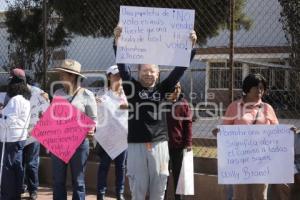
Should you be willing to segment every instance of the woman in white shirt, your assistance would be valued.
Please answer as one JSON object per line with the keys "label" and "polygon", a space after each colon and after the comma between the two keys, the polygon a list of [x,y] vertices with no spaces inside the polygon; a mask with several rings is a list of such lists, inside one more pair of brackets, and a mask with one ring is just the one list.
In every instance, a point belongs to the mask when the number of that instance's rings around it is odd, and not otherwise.
{"label": "woman in white shirt", "polygon": [[[123,195],[124,191],[125,175],[125,163],[127,156],[127,149],[123,151],[118,155],[116,154],[114,159],[111,158],[112,155],[108,155],[106,147],[108,143],[113,143],[122,146],[127,143],[128,125],[127,127],[128,117],[128,113],[127,109],[128,105],[126,97],[122,88],[122,82],[117,65],[115,65],[108,68],[106,72],[108,83],[108,89],[105,90],[105,93],[97,97],[97,101],[100,106],[98,106],[98,114],[103,116],[98,116],[99,120],[98,122],[97,131],[95,135],[96,139],[101,142],[97,144],[96,149],[97,153],[100,158],[100,162],[98,170],[97,187],[97,200],[104,200],[105,194],[107,187],[107,176],[109,169],[111,161],[114,160],[115,164],[116,188],[116,192],[117,200],[125,200]],[[118,141],[113,140],[112,138],[116,138],[117,135]],[[111,136],[115,133],[115,137]]]}
{"label": "woman in white shirt", "polygon": [[0,199],[5,200],[17,200],[21,199],[21,196],[23,180],[22,154],[25,143],[27,136],[27,129],[29,124],[30,114],[30,104],[29,100],[31,95],[31,93],[26,84],[26,80],[24,71],[18,68],[19,72],[12,77],[8,86],[7,93],[9,100],[5,106],[2,111],[2,116],[0,119],[0,138],[1,172],[0,170],[1,178],[1,195]]}

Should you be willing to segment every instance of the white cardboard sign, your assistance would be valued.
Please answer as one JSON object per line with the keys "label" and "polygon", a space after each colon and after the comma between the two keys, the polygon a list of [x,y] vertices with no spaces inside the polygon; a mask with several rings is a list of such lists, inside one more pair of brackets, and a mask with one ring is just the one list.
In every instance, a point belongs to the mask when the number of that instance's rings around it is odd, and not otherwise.
{"label": "white cardboard sign", "polygon": [[174,9],[162,8],[144,7],[122,6],[120,8],[120,17],[119,21],[123,29],[117,50],[117,55],[116,57],[117,63],[142,64],[152,64],[172,66],[189,66],[192,46],[192,43],[189,37],[190,32],[194,29],[194,25],[195,11],[186,9]]}
{"label": "white cardboard sign", "polygon": [[220,131],[217,138],[218,146],[218,184],[244,184],[267,183],[277,184],[278,183],[293,183],[294,179],[294,138],[293,133],[290,129],[291,125],[224,125],[220,126],[219,125]]}
{"label": "white cardboard sign", "polygon": [[122,110],[118,107],[120,106],[119,102],[112,98],[108,95],[105,94],[101,96],[101,103],[98,103],[97,110],[98,116],[97,127],[95,135],[96,140],[107,153],[111,158],[113,160],[121,153],[128,148],[127,138],[128,132],[128,110]]}
{"label": "white cardboard sign", "polygon": [[194,169],[193,156],[193,152],[184,150],[183,154],[183,158],[182,165],[180,173],[178,180],[176,191],[176,194],[189,195],[194,195]]}
{"label": "white cardboard sign", "polygon": [[0,103],[3,104],[6,96],[6,92],[0,92]]}
{"label": "white cardboard sign", "polygon": [[[32,95],[30,100],[31,108],[31,115],[28,129],[29,133],[31,132],[34,127],[40,119],[40,115],[41,115],[46,111],[50,104],[42,95],[41,97],[41,93],[37,92],[32,92]],[[37,141],[36,139],[29,135],[31,137],[28,137],[26,141],[25,146]]]}

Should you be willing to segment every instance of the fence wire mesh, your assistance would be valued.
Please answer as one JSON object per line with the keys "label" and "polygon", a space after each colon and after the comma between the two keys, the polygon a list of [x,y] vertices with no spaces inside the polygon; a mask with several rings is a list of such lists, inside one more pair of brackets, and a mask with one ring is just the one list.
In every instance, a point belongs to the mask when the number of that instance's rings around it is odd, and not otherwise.
{"label": "fence wire mesh", "polygon": [[[230,101],[229,39],[229,0],[185,0],[179,1],[171,0],[167,1],[161,0],[110,0],[106,1],[92,0],[48,0],[47,5],[47,28],[48,46],[47,51],[49,56],[47,81],[49,85],[56,77],[50,70],[61,60],[65,58],[74,58],[82,64],[83,72],[89,78],[83,82],[86,87],[100,87],[97,83],[99,75],[104,73],[106,68],[114,64],[115,60],[113,49],[113,29],[118,24],[119,14],[119,6],[124,5],[194,9],[196,14],[195,19],[195,29],[198,35],[197,53],[189,68],[181,80],[185,94],[191,105],[194,113],[193,132],[195,151],[195,156],[216,157],[214,136],[211,134],[211,130],[221,123],[220,118],[224,113]],[[277,0],[235,0],[234,63],[234,93],[235,99],[242,96],[241,86],[243,78],[250,73],[261,73],[267,80],[267,91],[264,99],[273,106],[281,123],[289,123],[299,127],[299,90],[300,73],[298,68],[290,65],[290,45],[287,39],[280,18],[281,6]],[[39,63],[38,68],[43,68],[40,63],[36,54],[40,54],[43,49],[42,44],[32,45],[30,49],[27,42],[34,43],[35,37],[40,37],[43,32],[43,25],[33,23],[40,20],[32,20],[29,16],[42,17],[36,10],[42,11],[42,1],[17,0],[13,2],[8,0],[9,16],[6,11],[0,12],[0,62],[3,72],[0,76],[1,85],[5,85],[7,76],[6,70],[16,64],[19,56],[28,54],[17,54],[22,49],[32,50],[33,62]],[[27,23],[22,24],[29,27],[24,29],[30,32],[30,24],[39,26],[39,33],[33,33],[27,38],[23,38],[22,31],[13,26],[18,23],[8,19],[16,12],[22,10],[18,13]],[[37,69],[30,64],[17,62],[30,71]],[[161,71],[161,77],[165,77],[170,71],[170,67]],[[133,74],[137,69],[133,67]],[[14,36],[12,31],[17,32]]]}

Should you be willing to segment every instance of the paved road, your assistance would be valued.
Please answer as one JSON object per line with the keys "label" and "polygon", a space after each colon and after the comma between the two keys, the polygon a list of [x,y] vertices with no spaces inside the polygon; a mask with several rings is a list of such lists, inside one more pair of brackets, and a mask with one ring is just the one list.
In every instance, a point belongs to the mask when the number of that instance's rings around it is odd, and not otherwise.
{"label": "paved road", "polygon": [[[38,200],[52,200],[52,189],[48,187],[40,187],[38,191]],[[86,197],[86,200],[95,200],[97,199],[95,193],[88,193]],[[29,195],[27,194],[25,194],[23,198],[22,196],[22,200],[27,200],[29,199]],[[72,198],[72,194],[69,190],[68,195],[68,200],[71,200]],[[116,198],[111,197],[113,196],[108,197],[110,196],[106,197],[106,200],[115,200]]]}

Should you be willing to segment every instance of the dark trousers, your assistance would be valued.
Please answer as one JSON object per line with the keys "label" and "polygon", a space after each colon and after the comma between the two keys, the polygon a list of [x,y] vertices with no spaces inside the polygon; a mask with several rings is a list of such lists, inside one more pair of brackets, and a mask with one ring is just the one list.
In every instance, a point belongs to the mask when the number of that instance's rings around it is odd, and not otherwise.
{"label": "dark trousers", "polygon": [[[107,187],[107,177],[110,165],[110,164],[112,160],[110,157],[105,151],[99,144],[97,144],[96,149],[97,153],[100,158],[100,162],[98,170],[97,187],[97,192],[98,196],[101,194],[105,194]],[[116,194],[122,194],[124,193],[125,175],[125,166],[127,155],[127,150],[125,150],[119,155],[114,159],[115,164],[115,168],[116,188]]]}
{"label": "dark trousers", "polygon": [[183,156],[183,150],[185,149],[171,149],[170,147],[169,151],[170,157],[170,165],[172,172],[172,174],[174,182],[174,188],[175,200],[180,200],[182,199],[181,195],[176,195],[176,190],[180,173],[182,164]]}
{"label": "dark trousers", "polygon": [[23,164],[25,173],[24,182],[27,186],[28,192],[31,194],[37,191],[39,184],[38,174],[39,164],[39,158],[40,146],[39,142],[36,141],[24,147],[23,154]]}
{"label": "dark trousers", "polygon": [[89,142],[86,138],[83,143],[79,146],[74,154],[70,160],[68,164],[66,164],[60,159],[54,155],[52,155],[52,159],[53,181],[53,200],[67,200],[66,180],[67,172],[67,168],[69,164],[71,169],[72,183],[73,193],[72,200],[85,200],[85,177],[84,175],[86,167],[88,157],[89,153]]}
{"label": "dark trousers", "polygon": [[[21,196],[22,189],[23,183],[23,178],[24,172],[22,164],[22,154],[25,142],[26,141],[20,141],[18,142],[6,142],[5,145],[3,162],[3,166],[1,188],[1,195],[0,199],[3,200],[19,200]],[[0,146],[0,155],[2,155],[2,150],[3,144],[1,141]]]}

